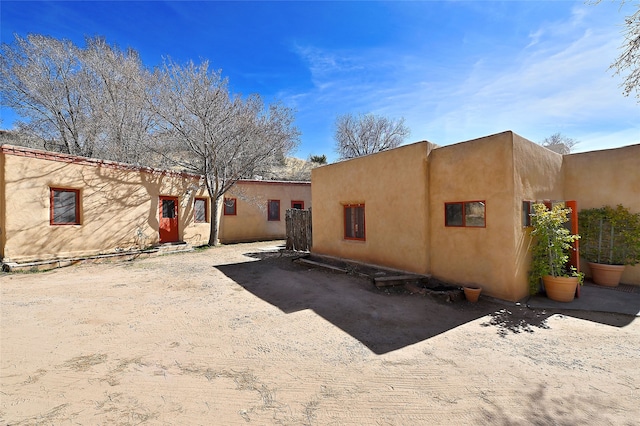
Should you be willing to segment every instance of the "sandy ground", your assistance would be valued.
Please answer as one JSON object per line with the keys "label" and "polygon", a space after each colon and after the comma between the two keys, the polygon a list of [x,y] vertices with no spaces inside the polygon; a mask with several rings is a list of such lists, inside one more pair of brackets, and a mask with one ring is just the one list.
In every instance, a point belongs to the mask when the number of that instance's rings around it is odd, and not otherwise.
{"label": "sandy ground", "polygon": [[544,312],[483,299],[477,304],[440,302],[424,296],[380,291],[362,278],[311,268],[269,252],[274,242],[228,246],[125,263],[82,265],[35,274],[7,274],[1,275],[0,424],[70,424],[281,425],[407,425],[430,424],[553,425],[636,424],[640,418],[640,324],[637,318],[609,314]]}

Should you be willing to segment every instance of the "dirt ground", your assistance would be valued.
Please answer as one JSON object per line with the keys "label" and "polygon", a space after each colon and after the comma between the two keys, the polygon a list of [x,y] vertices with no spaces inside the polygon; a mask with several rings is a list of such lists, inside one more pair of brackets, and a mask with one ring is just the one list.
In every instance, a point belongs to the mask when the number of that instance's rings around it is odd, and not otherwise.
{"label": "dirt ground", "polygon": [[451,304],[422,295],[379,290],[363,278],[305,266],[273,251],[277,242],[226,246],[123,263],[85,264],[42,273],[1,275],[0,424],[169,425],[407,425],[430,424],[553,425],[635,425],[640,417],[640,320],[629,316],[575,312],[558,313],[532,310],[483,298],[476,305],[463,301]]}

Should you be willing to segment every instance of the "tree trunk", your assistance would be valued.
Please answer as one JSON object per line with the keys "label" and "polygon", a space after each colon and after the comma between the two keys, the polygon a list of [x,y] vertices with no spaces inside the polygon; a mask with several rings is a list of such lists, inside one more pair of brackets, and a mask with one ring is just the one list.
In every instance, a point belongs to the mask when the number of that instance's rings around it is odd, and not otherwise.
{"label": "tree trunk", "polygon": [[210,213],[211,211],[210,220],[210,235],[208,243],[209,246],[217,246],[219,243],[218,237],[220,220],[220,202],[219,204],[220,197],[217,198],[213,196],[210,196]]}

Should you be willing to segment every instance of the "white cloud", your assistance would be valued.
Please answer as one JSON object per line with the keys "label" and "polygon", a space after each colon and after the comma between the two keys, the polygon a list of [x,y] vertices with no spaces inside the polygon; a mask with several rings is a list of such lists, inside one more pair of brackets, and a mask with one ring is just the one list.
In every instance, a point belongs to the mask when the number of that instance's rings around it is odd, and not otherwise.
{"label": "white cloud", "polygon": [[529,34],[529,38],[531,39],[530,43],[526,46],[527,48],[536,45],[540,40],[545,33],[542,29],[538,29],[538,30]]}
{"label": "white cloud", "polygon": [[[317,89],[305,97],[313,104],[302,106],[312,108],[316,114],[326,114],[329,123],[340,112],[373,112],[394,117],[405,117],[412,132],[411,140],[430,140],[439,144],[447,144],[475,138],[506,130],[512,130],[531,140],[538,141],[558,131],[582,142],[575,148],[579,150],[598,149],[640,143],[640,107],[633,98],[623,98],[619,84],[622,80],[607,69],[616,56],[621,41],[618,24],[622,18],[619,14],[605,14],[594,6],[574,7],[568,19],[542,23],[529,31],[529,37],[522,40],[522,45],[485,52],[468,64],[455,52],[439,57],[419,46],[410,46],[412,50],[400,48],[394,51],[332,52],[314,48],[299,48],[298,54],[309,63]],[[496,39],[496,46],[504,41]]]}
{"label": "white cloud", "polygon": [[[536,31],[539,37],[535,45],[531,43],[513,61],[512,65],[505,68],[495,67],[487,60],[476,63],[464,81],[453,83],[447,93],[434,93],[439,100],[432,119],[422,123],[426,114],[417,107],[410,112],[410,125],[416,130],[425,132],[425,138],[442,143],[449,143],[481,136],[487,133],[511,129],[533,140],[540,140],[552,133],[561,131],[569,136],[589,140],[580,146],[603,148],[640,142],[640,106],[631,98],[623,98],[618,81],[607,69],[617,53],[618,35],[613,27],[586,28],[584,23],[588,14],[582,11],[575,11],[568,23],[556,22],[554,27]],[[605,128],[614,133],[615,137],[591,137],[595,128]]]}

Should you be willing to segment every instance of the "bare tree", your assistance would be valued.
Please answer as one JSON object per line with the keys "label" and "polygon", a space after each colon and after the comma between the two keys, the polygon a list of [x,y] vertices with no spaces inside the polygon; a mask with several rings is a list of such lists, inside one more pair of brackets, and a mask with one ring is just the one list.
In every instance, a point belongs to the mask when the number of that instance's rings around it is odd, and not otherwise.
{"label": "bare tree", "polygon": [[[640,3],[638,3],[636,12],[624,18],[624,27],[623,32],[624,42],[620,47],[621,53],[609,68],[614,70],[615,75],[621,75],[628,70],[628,74],[621,85],[624,96],[628,96],[635,91],[638,102],[640,102]],[[586,3],[599,4],[603,0],[591,0]],[[627,0],[620,0],[621,5],[627,4]]]}
{"label": "bare tree", "polygon": [[154,123],[149,109],[146,103],[147,92],[153,85],[153,75],[143,65],[137,52],[132,49],[123,51],[114,46],[109,46],[103,38],[95,38],[86,40],[86,48],[79,51],[83,68],[80,74],[81,85],[90,105],[93,120],[99,130],[95,140],[94,155],[101,158],[138,164],[150,164],[149,152],[146,148],[152,133]]}
{"label": "bare tree", "polygon": [[410,129],[404,125],[404,117],[396,121],[385,117],[368,114],[355,116],[351,114],[346,114],[336,117],[334,137],[336,141],[336,151],[339,155],[341,159],[346,159],[353,158],[390,149],[399,146],[410,133]]}
{"label": "bare tree", "polygon": [[46,148],[73,154],[89,156],[93,154],[93,142],[98,131],[95,125],[89,118],[91,114],[87,99],[79,86],[78,72],[82,67],[78,55],[78,48],[69,41],[38,35],[30,35],[25,38],[16,36],[14,46],[2,43],[0,59],[0,89],[3,104],[15,110],[21,116],[29,120],[17,124],[18,129],[28,135],[40,137]]}
{"label": "bare tree", "polygon": [[265,106],[259,96],[254,95],[244,98],[229,94],[227,80],[223,79],[219,71],[210,71],[207,60],[198,65],[191,62],[183,66],[167,60],[162,69],[157,72],[159,82],[150,101],[158,118],[158,124],[163,130],[162,137],[172,145],[171,160],[187,171],[203,175],[211,201],[211,226],[209,245],[218,244],[219,214],[224,195],[237,181],[269,168],[274,162],[279,161],[298,144],[299,133],[294,124],[294,115],[292,110],[280,104]]}
{"label": "bare tree", "polygon": [[623,32],[625,41],[621,47],[622,52],[610,68],[614,69],[616,74],[620,74],[629,71],[622,85],[624,95],[628,96],[635,91],[638,102],[640,102],[640,3],[638,3],[636,12],[631,15],[625,17],[625,28]]}
{"label": "bare tree", "polygon": [[557,132],[548,137],[543,140],[540,144],[550,150],[562,155],[569,154],[573,148],[579,141],[576,140],[563,135],[559,132]]}
{"label": "bare tree", "polygon": [[[220,72],[210,71],[207,62],[197,65],[192,62],[183,67],[167,60],[163,67],[151,73],[143,66],[137,53],[130,49],[125,52],[108,45],[102,38],[88,39],[86,48],[79,48],[71,42],[38,35],[30,35],[25,38],[16,37],[15,45],[2,44],[0,79],[2,102],[17,111],[26,121],[19,123],[19,130],[26,135],[35,135],[43,141],[44,148],[79,155],[160,166],[172,165],[202,175],[211,198],[211,230],[209,244],[216,245],[218,237],[219,215],[223,195],[240,179],[266,173],[275,163],[284,164],[285,156],[298,144],[299,132],[294,125],[294,112],[280,103],[265,106],[258,94],[244,97],[230,95],[226,79],[222,79]],[[150,161],[149,155],[151,145],[163,161]]]}
{"label": "bare tree", "polygon": [[145,90],[150,84],[151,75],[144,67],[137,53],[131,49],[125,52],[109,45],[101,38],[87,39],[85,48],[80,48],[69,41],[38,35],[30,35],[25,38],[15,36],[15,45],[2,44],[0,84],[3,103],[12,108],[25,120],[17,123],[18,130],[27,138],[35,137],[41,140],[43,148],[77,155],[90,156],[134,163],[146,162],[143,158],[148,151],[143,148],[153,123],[145,105]]}

